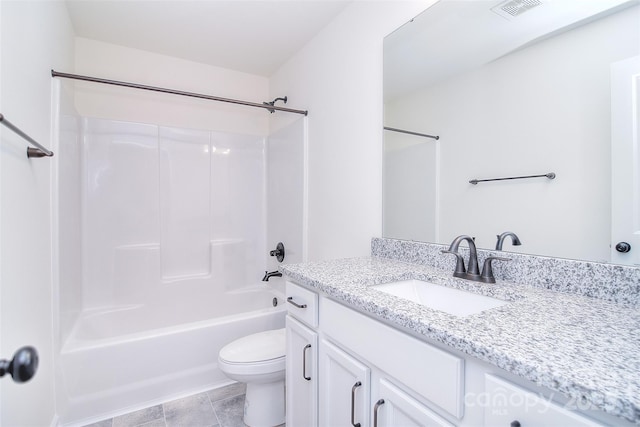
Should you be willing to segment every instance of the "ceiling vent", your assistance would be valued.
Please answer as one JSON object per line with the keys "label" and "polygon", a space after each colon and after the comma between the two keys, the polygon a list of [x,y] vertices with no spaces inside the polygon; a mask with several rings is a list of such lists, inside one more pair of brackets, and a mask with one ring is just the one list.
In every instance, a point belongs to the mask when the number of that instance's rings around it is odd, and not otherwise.
{"label": "ceiling vent", "polygon": [[509,20],[511,20],[521,15],[537,6],[541,5],[543,3],[539,0],[508,0],[490,8],[493,12]]}

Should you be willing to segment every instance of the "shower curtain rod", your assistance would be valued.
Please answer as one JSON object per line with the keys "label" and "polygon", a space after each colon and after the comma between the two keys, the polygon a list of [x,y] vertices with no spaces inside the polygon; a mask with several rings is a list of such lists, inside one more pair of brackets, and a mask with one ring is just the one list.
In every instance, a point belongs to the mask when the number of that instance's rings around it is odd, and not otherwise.
{"label": "shower curtain rod", "polygon": [[299,110],[276,106],[268,104],[263,104],[239,100],[189,92],[152,86],[143,85],[139,84],[99,78],[87,76],[59,72],[51,70],[52,77],[59,77],[92,82],[132,88],[158,92],[185,96],[216,101],[236,104],[266,109],[272,111],[274,110],[306,115],[307,117],[308,111],[304,110]]}

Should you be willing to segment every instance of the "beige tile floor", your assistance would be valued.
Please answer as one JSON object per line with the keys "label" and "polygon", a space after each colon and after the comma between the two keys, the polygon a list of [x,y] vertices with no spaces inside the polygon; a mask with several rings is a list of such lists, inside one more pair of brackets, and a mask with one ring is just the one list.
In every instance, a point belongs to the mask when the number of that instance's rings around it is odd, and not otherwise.
{"label": "beige tile floor", "polygon": [[245,384],[237,383],[221,388],[212,390],[147,408],[95,423],[85,427],[246,427],[242,420],[245,394]]}

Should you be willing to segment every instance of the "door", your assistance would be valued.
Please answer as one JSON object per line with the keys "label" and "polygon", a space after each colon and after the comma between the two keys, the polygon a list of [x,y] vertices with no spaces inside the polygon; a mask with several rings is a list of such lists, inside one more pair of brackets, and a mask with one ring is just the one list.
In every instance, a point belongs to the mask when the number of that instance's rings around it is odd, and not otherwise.
{"label": "door", "polygon": [[321,371],[319,398],[319,420],[321,426],[360,426],[365,427],[369,425],[370,373],[370,369],[359,361],[325,339],[321,339],[319,353]]}
{"label": "door", "polygon": [[286,344],[287,348],[286,367],[286,418],[286,424],[290,426],[306,426],[313,427],[317,426],[317,400],[318,378],[317,356],[318,350],[316,333],[288,315],[286,321],[287,333]]}
{"label": "door", "polygon": [[612,225],[611,262],[614,263],[640,266],[640,143],[639,139],[640,131],[640,55],[614,63],[611,67],[611,115],[612,149]]}

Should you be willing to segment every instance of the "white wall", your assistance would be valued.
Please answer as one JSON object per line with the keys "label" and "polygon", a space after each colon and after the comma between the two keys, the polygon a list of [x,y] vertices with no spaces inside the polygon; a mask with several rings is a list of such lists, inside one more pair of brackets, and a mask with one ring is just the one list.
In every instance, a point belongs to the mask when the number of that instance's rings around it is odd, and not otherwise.
{"label": "white wall", "polygon": [[[4,426],[23,425],[48,425],[54,421],[55,414],[52,329],[52,309],[54,297],[52,292],[51,235],[51,159],[26,159],[26,143],[6,128],[0,127],[0,253],[0,315],[1,357],[10,357],[17,348],[27,344],[35,346],[40,353],[40,368],[33,380],[25,384],[16,384],[5,377],[0,383],[0,424]],[[44,145],[51,146],[51,68],[70,69],[73,65],[73,34],[64,3],[47,1],[1,1],[0,6],[0,110],[8,119]]]}
{"label": "white wall", "polygon": [[[227,98],[231,98],[260,103],[269,100],[268,83],[267,78],[162,55],[83,38],[77,38],[75,73],[90,76],[186,91]],[[205,100],[86,82],[76,82],[76,107],[81,115],[86,116],[194,129],[203,129],[265,136],[268,130],[269,114],[260,109]]]}
{"label": "white wall", "polygon": [[[371,237],[381,235],[382,153],[382,55],[383,37],[412,18],[434,1],[356,1],[347,8],[277,72],[270,80],[271,97],[287,95],[290,100],[287,107],[309,109],[308,130],[309,217],[308,236],[308,260],[314,260],[369,255]],[[274,117],[273,129],[282,126],[281,121],[292,120],[282,116]]]}
{"label": "white wall", "polygon": [[[82,309],[82,262],[83,258],[82,237],[82,213],[81,204],[82,178],[81,161],[83,154],[81,147],[81,119],[77,114],[73,105],[73,96],[72,83],[54,78],[52,105],[54,112],[53,121],[54,133],[52,137],[53,149],[56,154],[53,159],[52,183],[53,257],[53,291],[57,298],[57,307],[54,306],[54,317],[60,320],[54,331],[55,336],[54,351],[58,351]],[[59,187],[65,190],[58,191]]]}
{"label": "white wall", "polygon": [[[610,63],[638,54],[638,19],[640,7],[635,7],[546,40],[490,63],[479,69],[456,76],[387,104],[386,113],[388,122],[405,129],[418,129],[442,136],[438,142],[428,141],[424,143],[440,145],[440,243],[450,242],[457,234],[468,234],[476,237],[477,244],[484,248],[494,248],[497,234],[508,230],[518,233],[523,245],[518,251],[569,258],[608,261],[610,248]],[[475,186],[467,182],[472,179],[540,174],[555,172],[558,177],[552,181],[544,179],[482,183]],[[415,183],[407,182],[405,189],[409,193],[422,191]]]}

